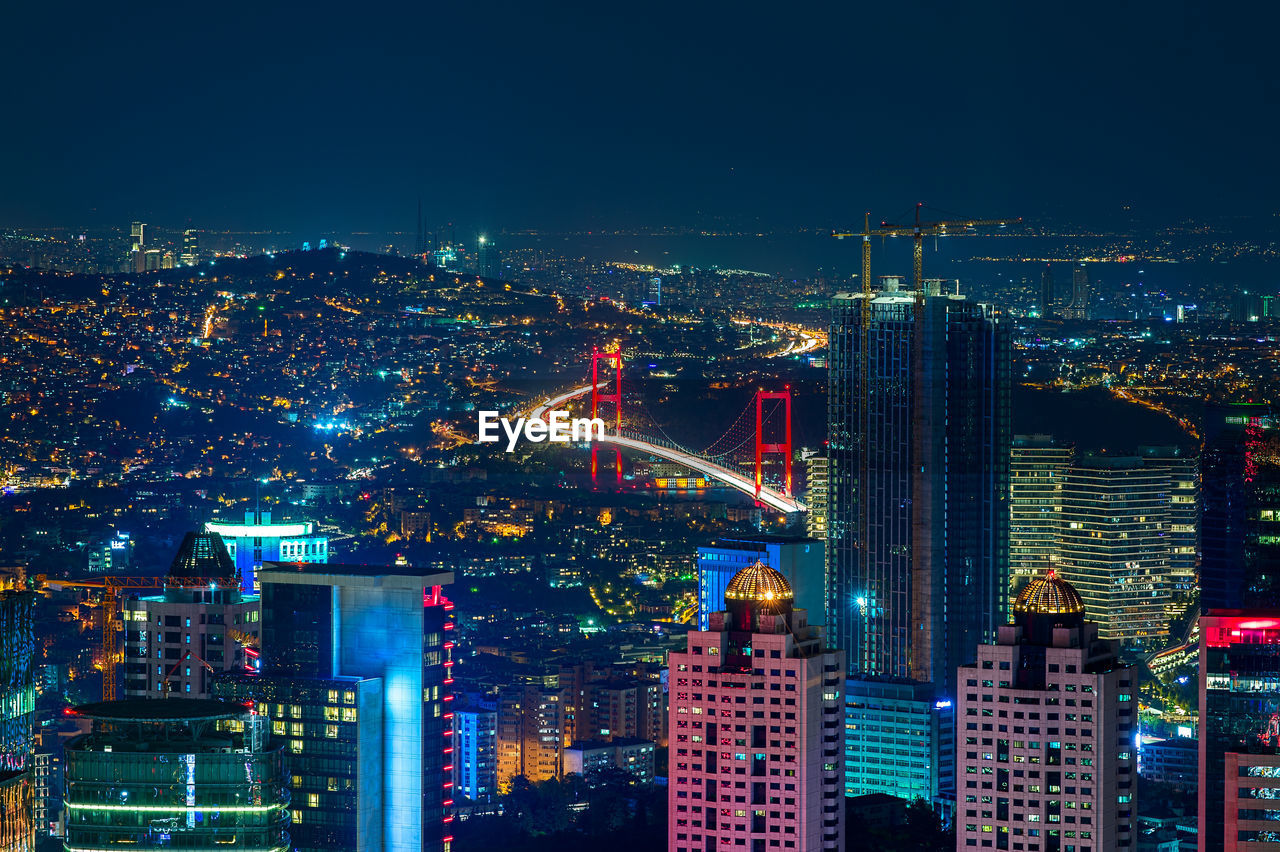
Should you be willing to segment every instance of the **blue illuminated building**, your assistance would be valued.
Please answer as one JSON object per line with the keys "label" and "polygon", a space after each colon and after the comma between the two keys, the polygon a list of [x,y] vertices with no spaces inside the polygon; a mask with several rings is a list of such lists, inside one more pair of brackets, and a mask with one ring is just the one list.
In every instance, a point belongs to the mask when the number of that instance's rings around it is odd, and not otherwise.
{"label": "blue illuminated building", "polygon": [[795,594],[796,607],[813,613],[816,622],[824,610],[824,545],[822,541],[801,536],[762,535],[719,539],[708,546],[698,548],[697,565],[699,589],[699,630],[709,630],[709,614],[722,610],[728,583],[737,572],[758,562],[783,574],[789,582]]}
{"label": "blue illuminated building", "polygon": [[228,552],[242,580],[242,589],[247,592],[257,592],[257,574],[264,562],[275,561],[326,564],[329,557],[327,536],[316,532],[312,522],[295,522],[273,523],[270,510],[247,510],[243,524],[215,521],[205,523],[205,531],[217,533],[222,537]]}
{"label": "blue illuminated building", "polygon": [[921,797],[944,813],[950,813],[955,797],[955,743],[953,702],[939,697],[931,684],[889,678],[851,677],[846,682],[845,721],[845,797],[852,797],[874,794],[887,794],[910,801]]}
{"label": "blue illuminated building", "polygon": [[262,569],[262,674],[228,677],[214,684],[215,695],[254,703],[257,712],[270,717],[273,735],[284,738],[292,773],[292,847],[299,852],[356,849],[373,852],[450,852],[453,801],[452,606],[441,590],[454,579],[452,573],[419,571],[407,566],[380,567],[267,563]]}

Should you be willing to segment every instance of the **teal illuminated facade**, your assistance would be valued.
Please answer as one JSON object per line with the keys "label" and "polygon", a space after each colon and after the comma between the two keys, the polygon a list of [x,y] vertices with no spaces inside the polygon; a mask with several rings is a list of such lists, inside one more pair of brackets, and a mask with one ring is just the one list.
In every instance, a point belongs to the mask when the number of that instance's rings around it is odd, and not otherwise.
{"label": "teal illuminated facade", "polygon": [[0,852],[27,852],[34,848],[33,801],[33,740],[35,707],[33,618],[35,595],[25,591],[0,591]]}
{"label": "teal illuminated facade", "polygon": [[285,852],[289,849],[287,767],[281,745],[270,743],[266,720],[242,706],[207,700],[174,698],[166,699],[136,699],[83,706],[74,711],[92,721],[92,731],[69,741],[65,748],[66,772],[64,802],[67,820],[64,848],[68,852],[83,850],[255,850],[259,852]]}
{"label": "teal illuminated facade", "polygon": [[845,703],[845,797],[853,797],[872,794],[887,794],[910,801],[921,798],[949,814],[955,798],[955,758],[953,701],[937,698],[933,685],[906,680],[854,677],[846,680]]}

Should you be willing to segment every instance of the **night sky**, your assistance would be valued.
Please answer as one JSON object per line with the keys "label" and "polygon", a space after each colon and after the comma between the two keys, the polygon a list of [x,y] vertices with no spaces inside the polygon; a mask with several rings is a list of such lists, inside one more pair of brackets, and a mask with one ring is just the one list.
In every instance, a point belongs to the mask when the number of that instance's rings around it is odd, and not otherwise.
{"label": "night sky", "polygon": [[491,230],[723,224],[750,228],[823,227],[857,221],[864,207],[891,216],[918,199],[960,213],[1109,223],[1128,205],[1158,222],[1187,216],[1270,215],[1280,209],[1275,158],[1280,91],[1274,45],[1277,17],[1270,4],[1092,3],[563,3],[13,3],[3,16],[0,225],[124,225],[133,218],[171,226],[343,231],[411,229],[420,193],[428,220]]}

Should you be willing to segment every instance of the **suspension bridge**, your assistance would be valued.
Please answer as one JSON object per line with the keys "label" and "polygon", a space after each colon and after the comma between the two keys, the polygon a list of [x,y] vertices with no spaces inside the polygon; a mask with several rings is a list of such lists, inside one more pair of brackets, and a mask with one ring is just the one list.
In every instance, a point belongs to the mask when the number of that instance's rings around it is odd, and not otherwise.
{"label": "suspension bridge", "polygon": [[749,495],[762,505],[783,513],[804,512],[808,508],[792,494],[791,388],[780,391],[759,391],[723,434],[704,449],[695,450],[673,441],[641,406],[630,409],[633,421],[648,416],[647,428],[623,427],[623,385],[621,352],[592,352],[592,382],[569,390],[533,406],[528,416],[545,421],[548,413],[589,397],[591,417],[600,417],[606,405],[613,408],[604,436],[592,436],[592,477],[599,475],[597,452],[601,443],[616,447],[616,475],[621,477],[621,449],[627,449],[669,461]]}

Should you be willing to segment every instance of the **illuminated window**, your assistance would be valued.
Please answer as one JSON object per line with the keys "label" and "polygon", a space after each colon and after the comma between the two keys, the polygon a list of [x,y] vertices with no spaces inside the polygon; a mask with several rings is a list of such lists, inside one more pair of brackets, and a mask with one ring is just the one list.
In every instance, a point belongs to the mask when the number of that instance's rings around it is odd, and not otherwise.
{"label": "illuminated window", "polygon": [[327,738],[338,738],[338,725],[326,725],[325,734]]}
{"label": "illuminated window", "polygon": [[303,750],[303,741],[298,739],[294,739],[290,741],[290,748],[292,753],[301,753]]}
{"label": "illuminated window", "polygon": [[302,822],[302,811],[295,809],[291,810],[291,814],[292,822],[296,824]]}
{"label": "illuminated window", "polygon": [[342,721],[347,722],[353,722],[357,721],[357,710],[353,708],[343,708],[342,713]]}
{"label": "illuminated window", "polygon": [[327,721],[337,721],[339,718],[339,707],[327,706],[324,709],[324,719]]}
{"label": "illuminated window", "polygon": [[343,695],[343,699],[344,703],[349,704],[355,704],[355,695],[354,691],[345,691]]}
{"label": "illuminated window", "polygon": [[314,808],[319,807],[319,797],[317,793],[308,793],[308,806]]}

